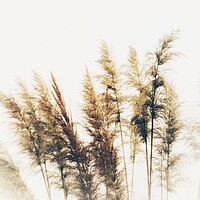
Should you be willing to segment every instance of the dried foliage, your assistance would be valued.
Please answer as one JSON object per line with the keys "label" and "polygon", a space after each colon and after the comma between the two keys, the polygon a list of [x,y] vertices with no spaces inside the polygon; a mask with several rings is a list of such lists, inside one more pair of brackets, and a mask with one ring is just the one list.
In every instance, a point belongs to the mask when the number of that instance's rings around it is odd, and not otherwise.
{"label": "dried foliage", "polygon": [[200,160],[200,122],[196,121],[188,121],[186,125],[186,133],[187,133],[184,138],[185,142],[185,143],[187,146],[191,155],[190,157],[195,160]]}
{"label": "dried foliage", "polygon": [[[1,102],[7,110],[11,118],[14,119],[13,124],[15,130],[19,137],[22,150],[29,155],[34,165],[35,166],[39,165],[43,176],[49,198],[51,200],[50,189],[50,176],[55,180],[55,176],[52,176],[48,169],[56,167],[60,176],[57,182],[61,182],[60,186],[64,189],[64,193],[66,200],[70,190],[77,194],[79,199],[96,199],[96,189],[94,181],[93,183],[94,172],[92,166],[92,160],[87,146],[78,138],[78,134],[74,130],[72,121],[67,113],[65,104],[53,74],[52,76],[53,100],[51,93],[49,93],[47,86],[39,75],[35,73],[34,78],[35,82],[34,89],[34,96],[30,93],[23,82],[19,80],[19,86],[20,90],[19,95],[19,102],[12,96],[1,94]],[[70,179],[74,179],[74,184],[69,187]]]}
{"label": "dried foliage", "polygon": [[172,87],[168,85],[165,89],[166,89],[165,111],[162,116],[163,122],[162,128],[161,126],[158,133],[158,138],[160,141],[158,145],[156,146],[158,154],[160,155],[156,156],[161,159],[158,162],[158,170],[160,174],[161,182],[161,190],[164,188],[162,188],[164,185],[167,191],[167,200],[168,198],[168,192],[173,192],[175,189],[176,184],[174,184],[181,180],[180,179],[179,173],[177,171],[178,167],[180,166],[183,155],[174,151],[174,147],[180,139],[180,135],[182,127],[183,129],[183,124],[180,119],[179,114],[179,107],[178,100],[173,88]]}
{"label": "dried foliage", "polygon": [[[173,151],[181,130],[182,124],[179,119],[178,104],[174,90],[169,85],[165,74],[166,64],[178,54],[172,50],[173,43],[177,38],[177,33],[171,33],[160,40],[156,51],[148,54],[146,63],[140,66],[136,50],[130,46],[128,64],[124,73],[114,63],[106,43],[102,43],[99,62],[103,73],[96,75],[101,87],[97,93],[87,69],[83,85],[83,95],[84,103],[82,108],[84,119],[84,130],[77,131],[71,116],[68,112],[64,99],[55,77],[51,73],[51,90],[38,74],[34,72],[34,78],[33,91],[29,90],[22,81],[18,81],[19,92],[17,97],[7,95],[1,93],[0,100],[12,120],[12,126],[19,138],[21,149],[31,158],[33,166],[39,166],[45,183],[49,199],[51,199],[51,186],[53,185],[63,190],[65,199],[67,200],[69,194],[80,200],[94,200],[101,199],[112,200],[133,199],[134,187],[134,168],[138,154],[145,153],[146,170],[148,191],[148,199],[151,200],[151,190],[154,179],[153,172],[158,170],[160,174],[161,187],[166,186],[167,191],[171,192],[174,187],[174,175],[181,157]],[[130,163],[132,167],[132,185],[130,190],[128,178],[129,173],[127,169]],[[79,134],[89,135],[89,141],[84,142],[80,139]],[[122,93],[123,87],[127,86],[128,90]]]}
{"label": "dried foliage", "polygon": [[52,81],[53,95],[55,100],[58,107],[59,112],[57,116],[56,117],[57,122],[59,123],[62,128],[62,130],[65,137],[66,135],[68,146],[69,151],[67,155],[65,155],[67,160],[74,164],[74,168],[75,176],[77,181],[76,186],[78,186],[73,189],[77,190],[76,194],[80,200],[89,200],[96,199],[96,188],[97,188],[94,181],[95,175],[92,163],[92,158],[88,147],[83,144],[80,140],[77,133],[76,132],[73,127],[73,123],[68,115],[66,111],[66,107],[61,93],[58,87],[58,85],[53,75],[52,76]]}
{"label": "dried foliage", "polygon": [[119,159],[117,153],[117,149],[114,145],[114,141],[117,134],[112,130],[111,126],[113,125],[113,109],[116,107],[111,104],[109,104],[107,99],[107,95],[104,94],[96,95],[96,93],[89,74],[87,70],[85,77],[84,84],[84,92],[83,90],[84,98],[84,102],[83,111],[85,120],[85,124],[84,126],[86,130],[92,138],[92,140],[90,144],[92,153],[95,161],[95,166],[98,170],[99,179],[105,184],[106,188],[106,199],[122,199],[123,195],[122,193],[120,172],[118,171]]}
{"label": "dried foliage", "polygon": [[[166,115],[169,114],[166,106],[166,102],[171,98],[170,94],[166,98],[166,89],[168,85],[167,81],[164,75],[165,69],[164,65],[168,63],[173,57],[177,55],[172,49],[172,44],[177,38],[177,33],[171,33],[160,40],[158,47],[156,51],[148,54],[147,61],[144,67],[140,67],[138,61],[136,52],[134,48],[130,47],[129,60],[129,64],[127,68],[126,76],[128,80],[127,82],[128,86],[133,86],[135,93],[132,97],[133,116],[131,121],[134,126],[136,131],[140,135],[141,139],[145,144],[147,174],[148,190],[148,199],[151,200],[151,192],[152,184],[153,168],[154,146],[158,143],[157,139],[161,128],[164,124],[170,125],[166,120]],[[171,114],[168,118],[173,121]],[[172,135],[167,139],[171,139],[174,137]],[[169,132],[172,130],[170,128]]]}
{"label": "dried foliage", "polygon": [[30,190],[29,190],[21,176],[20,172],[18,168],[13,162],[3,146],[1,144],[0,147],[0,185],[1,197],[10,198],[17,200],[21,199],[22,200],[33,200],[34,198]]}

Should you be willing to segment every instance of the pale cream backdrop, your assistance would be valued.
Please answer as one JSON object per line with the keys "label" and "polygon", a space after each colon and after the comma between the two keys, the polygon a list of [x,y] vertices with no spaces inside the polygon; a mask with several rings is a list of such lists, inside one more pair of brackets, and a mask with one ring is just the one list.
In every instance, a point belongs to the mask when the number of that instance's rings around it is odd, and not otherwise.
{"label": "pale cream backdrop", "polygon": [[[9,93],[16,92],[16,78],[20,77],[31,85],[32,81],[32,70],[37,71],[48,83],[50,80],[50,71],[54,73],[65,97],[67,104],[71,107],[75,121],[81,121],[80,114],[82,83],[86,65],[92,75],[97,74],[100,68],[96,61],[99,57],[99,47],[102,40],[106,41],[110,46],[113,56],[118,66],[126,64],[128,55],[128,51],[130,44],[137,49],[141,62],[144,57],[145,53],[155,48],[159,38],[173,30],[180,29],[180,39],[174,44],[175,50],[180,51],[181,55],[168,65],[173,69],[170,73],[170,78],[173,82],[182,104],[181,110],[183,119],[192,120],[199,120],[200,88],[200,55],[199,51],[200,47],[200,14],[199,10],[200,6],[200,2],[196,0],[78,0],[53,0],[0,0],[0,90]],[[0,108],[0,139],[22,171],[22,176],[32,191],[36,200],[43,200],[47,199],[44,186],[40,180],[42,176],[34,174],[27,162],[26,158],[22,157],[17,153],[18,149],[13,142],[12,132],[8,126],[8,119],[4,113],[2,108]],[[199,180],[199,163],[191,161],[183,165],[182,170],[185,181],[177,186],[176,193],[170,196],[170,200],[198,200]],[[136,186],[136,200],[145,200],[145,195],[143,191],[145,182],[139,182]],[[53,194],[54,199],[62,199],[62,194],[57,191]],[[160,198],[159,193],[154,193],[153,199],[156,200]],[[0,200],[6,200],[2,192],[0,193]],[[142,176],[142,172],[138,169],[137,176]],[[6,193],[6,187],[3,192]]]}

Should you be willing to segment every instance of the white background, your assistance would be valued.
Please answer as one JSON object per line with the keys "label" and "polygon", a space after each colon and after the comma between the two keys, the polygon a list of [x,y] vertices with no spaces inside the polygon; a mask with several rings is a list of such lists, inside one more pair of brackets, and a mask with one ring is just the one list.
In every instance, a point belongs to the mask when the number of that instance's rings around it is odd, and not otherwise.
{"label": "white background", "polygon": [[[0,0],[0,90],[9,93],[16,89],[16,76],[32,84],[32,70],[38,71],[48,83],[50,79],[50,71],[54,73],[61,87],[67,103],[71,107],[75,121],[80,119],[80,113],[79,109],[81,101],[82,82],[86,66],[93,76],[99,71],[99,66],[96,61],[99,57],[99,47],[102,39],[110,45],[114,59],[119,66],[127,63],[128,51],[130,45],[134,46],[138,52],[141,62],[147,52],[154,50],[159,38],[175,29],[180,29],[180,38],[176,42],[174,46],[177,51],[181,53],[180,57],[175,59],[168,65],[171,69],[170,76],[174,84],[180,100],[182,104],[182,118],[190,120],[197,119],[200,115],[199,109],[200,89],[200,64],[199,59],[200,55],[199,51],[200,45],[200,14],[199,10],[200,4],[197,0],[125,0],[72,0],[74,1],[66,0],[47,0],[16,0]],[[199,170],[198,163],[188,163],[183,166],[184,175],[189,179],[178,186],[177,191],[170,200],[196,200],[198,195],[198,190]],[[37,200],[42,200],[46,198],[44,191],[43,184],[38,180],[41,178],[33,174],[28,167],[25,166],[25,160],[15,156],[15,160],[20,163],[24,171],[23,175],[33,192]],[[6,122],[8,121],[2,111],[0,122],[0,137],[7,147],[13,156],[16,149],[12,143],[12,137],[10,137],[10,130]],[[138,200],[143,200],[143,195],[141,190],[141,195],[138,191]],[[137,190],[143,187],[142,184],[137,186]]]}

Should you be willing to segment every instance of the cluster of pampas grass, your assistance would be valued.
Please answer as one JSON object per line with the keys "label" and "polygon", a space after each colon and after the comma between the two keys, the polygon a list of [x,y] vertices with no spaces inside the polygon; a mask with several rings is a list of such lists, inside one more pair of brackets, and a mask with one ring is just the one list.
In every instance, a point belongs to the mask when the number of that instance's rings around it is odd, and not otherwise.
{"label": "cluster of pampas grass", "polygon": [[11,95],[1,94],[1,102],[7,110],[10,117],[13,119],[11,124],[19,138],[19,143],[23,153],[28,155],[32,162],[32,166],[40,169],[45,185],[49,200],[51,199],[51,184],[64,190],[64,198],[67,199],[68,195],[72,193],[80,199],[96,199],[96,188],[94,180],[94,170],[91,163],[92,163],[91,155],[88,147],[79,139],[78,134],[74,128],[73,122],[67,111],[65,103],[57,83],[53,75],[52,76],[52,90],[50,92],[47,86],[40,76],[36,73],[34,73],[34,81],[33,91],[27,88],[25,84],[21,81],[18,81],[19,89],[18,97],[10,96]]}
{"label": "cluster of pampas grass", "polygon": [[[138,60],[136,50],[131,46],[126,71],[121,70],[125,68],[117,68],[105,43],[102,44],[100,58],[98,62],[102,69],[102,73],[96,76],[99,86],[99,92],[95,88],[92,79],[87,69],[83,85],[83,98],[84,102],[82,108],[84,130],[77,130],[68,109],[55,77],[51,73],[51,85],[50,89],[39,75],[34,72],[34,83],[31,91],[23,81],[18,81],[19,91],[17,97],[0,93],[0,100],[12,120],[11,124],[18,136],[21,149],[32,160],[32,166],[40,169],[44,182],[49,200],[51,200],[51,187],[55,186],[63,190],[65,200],[71,195],[80,200],[93,200],[104,199],[109,200],[134,199],[134,185],[134,170],[137,154],[145,152],[148,200],[152,197],[153,170],[160,172],[161,182],[165,182],[167,192],[171,191],[170,185],[173,172],[179,161],[172,151],[182,125],[179,120],[178,103],[165,75],[165,66],[176,54],[172,49],[172,44],[176,38],[176,34],[172,33],[161,39],[155,52],[148,54],[146,63],[140,67]],[[132,166],[132,183],[127,179]],[[87,135],[88,141],[82,141],[80,135]],[[158,161],[163,165],[155,168]],[[128,88],[128,93],[122,93]],[[10,169],[5,165],[4,170]]]}

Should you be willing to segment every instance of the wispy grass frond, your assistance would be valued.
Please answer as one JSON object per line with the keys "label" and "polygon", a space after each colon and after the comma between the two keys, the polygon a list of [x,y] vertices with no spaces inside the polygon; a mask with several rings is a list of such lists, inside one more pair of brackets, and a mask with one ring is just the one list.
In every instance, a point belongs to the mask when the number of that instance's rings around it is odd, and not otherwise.
{"label": "wispy grass frond", "polygon": [[5,95],[7,94],[0,93],[0,100],[4,107],[6,108],[9,115],[12,119],[19,120],[24,120],[24,112],[21,106],[13,96]]}
{"label": "wispy grass frond", "polygon": [[176,39],[178,39],[178,31],[175,31],[165,36],[164,37],[164,38],[159,41],[159,45],[158,49],[155,54],[157,58],[157,61],[158,65],[162,65],[168,62],[168,61],[173,59],[173,57],[179,55],[176,52],[170,51],[173,47],[173,44]]}
{"label": "wispy grass frond", "polygon": [[8,193],[8,195],[10,198],[18,200],[18,199],[25,200],[33,200],[34,198],[31,192],[28,188],[23,179],[18,168],[13,162],[8,154],[2,145],[0,143],[0,188],[2,188],[4,192],[2,193]]}
{"label": "wispy grass frond", "polygon": [[122,180],[121,174],[118,170],[119,164],[118,151],[116,147],[114,147],[114,141],[116,137],[116,133],[113,129],[113,123],[115,123],[116,114],[115,109],[116,111],[116,105],[112,101],[111,96],[107,92],[102,94],[96,95],[94,87],[91,78],[87,70],[83,84],[84,88],[83,92],[84,102],[83,111],[85,120],[84,126],[87,132],[92,136],[92,140],[90,145],[92,150],[95,161],[95,166],[98,170],[97,171],[99,179],[98,181],[99,183],[103,182],[106,187],[106,198],[111,199],[117,199],[117,198],[121,199],[123,195],[122,184],[121,180]]}
{"label": "wispy grass frond", "polygon": [[[178,33],[179,32],[175,31],[171,33],[167,35],[166,35],[161,39],[160,40],[156,51],[152,53],[149,53],[148,56],[149,66],[150,66],[146,73],[152,77],[155,77],[160,74],[161,71],[161,67],[166,64],[170,61],[175,57],[179,55],[177,52],[173,51],[173,45],[174,41],[178,38]],[[165,69],[163,68],[162,68],[163,71]]]}
{"label": "wispy grass frond", "polygon": [[107,74],[107,76],[108,78],[112,78],[112,76],[116,76],[117,75],[116,70],[115,64],[114,63],[111,57],[111,54],[110,54],[108,46],[106,42],[102,42],[100,49],[100,52],[101,56],[99,60],[98,61],[102,66],[104,71],[105,70]]}
{"label": "wispy grass frond", "polygon": [[56,80],[53,74],[51,74],[52,81],[53,95],[56,102],[58,106],[60,111],[66,122],[67,123],[71,122],[70,121],[70,119],[67,113],[65,102],[62,96],[62,94],[59,88]]}
{"label": "wispy grass frond", "polygon": [[188,145],[188,148],[192,154],[191,154],[195,161],[196,160],[200,160],[200,122],[198,121],[189,121],[191,122],[187,123],[186,130],[188,134],[185,137],[186,144]]}
{"label": "wispy grass frond", "polygon": [[100,103],[96,94],[91,78],[87,69],[83,85],[83,94],[84,102],[83,109],[84,117],[86,121],[84,122],[85,124],[85,128],[90,135],[96,137],[100,136],[102,127],[103,129],[103,123],[101,107],[99,104]]}
{"label": "wispy grass frond", "polygon": [[134,88],[139,90],[143,88],[144,88],[144,76],[143,69],[139,66],[138,57],[137,59],[137,54],[136,50],[132,47],[130,47],[129,52],[129,56],[128,60],[129,62],[127,66],[126,72],[125,73],[125,77],[126,75],[127,79],[126,83],[127,85],[132,87],[132,89]]}
{"label": "wispy grass frond", "polygon": [[68,141],[68,145],[69,151],[67,156],[66,154],[66,160],[67,158],[70,162],[75,164],[74,167],[75,171],[76,171],[75,175],[76,179],[77,182],[75,184],[78,188],[74,187],[75,192],[80,200],[91,200],[95,199],[97,193],[96,192],[96,188],[94,180],[95,177],[92,165],[92,161],[89,149],[84,144],[79,138],[73,127],[73,123],[67,113],[65,103],[57,83],[52,73],[52,81],[53,95],[56,103],[59,109],[59,113],[56,117],[57,121],[60,125],[62,127],[63,133],[67,137]]}

